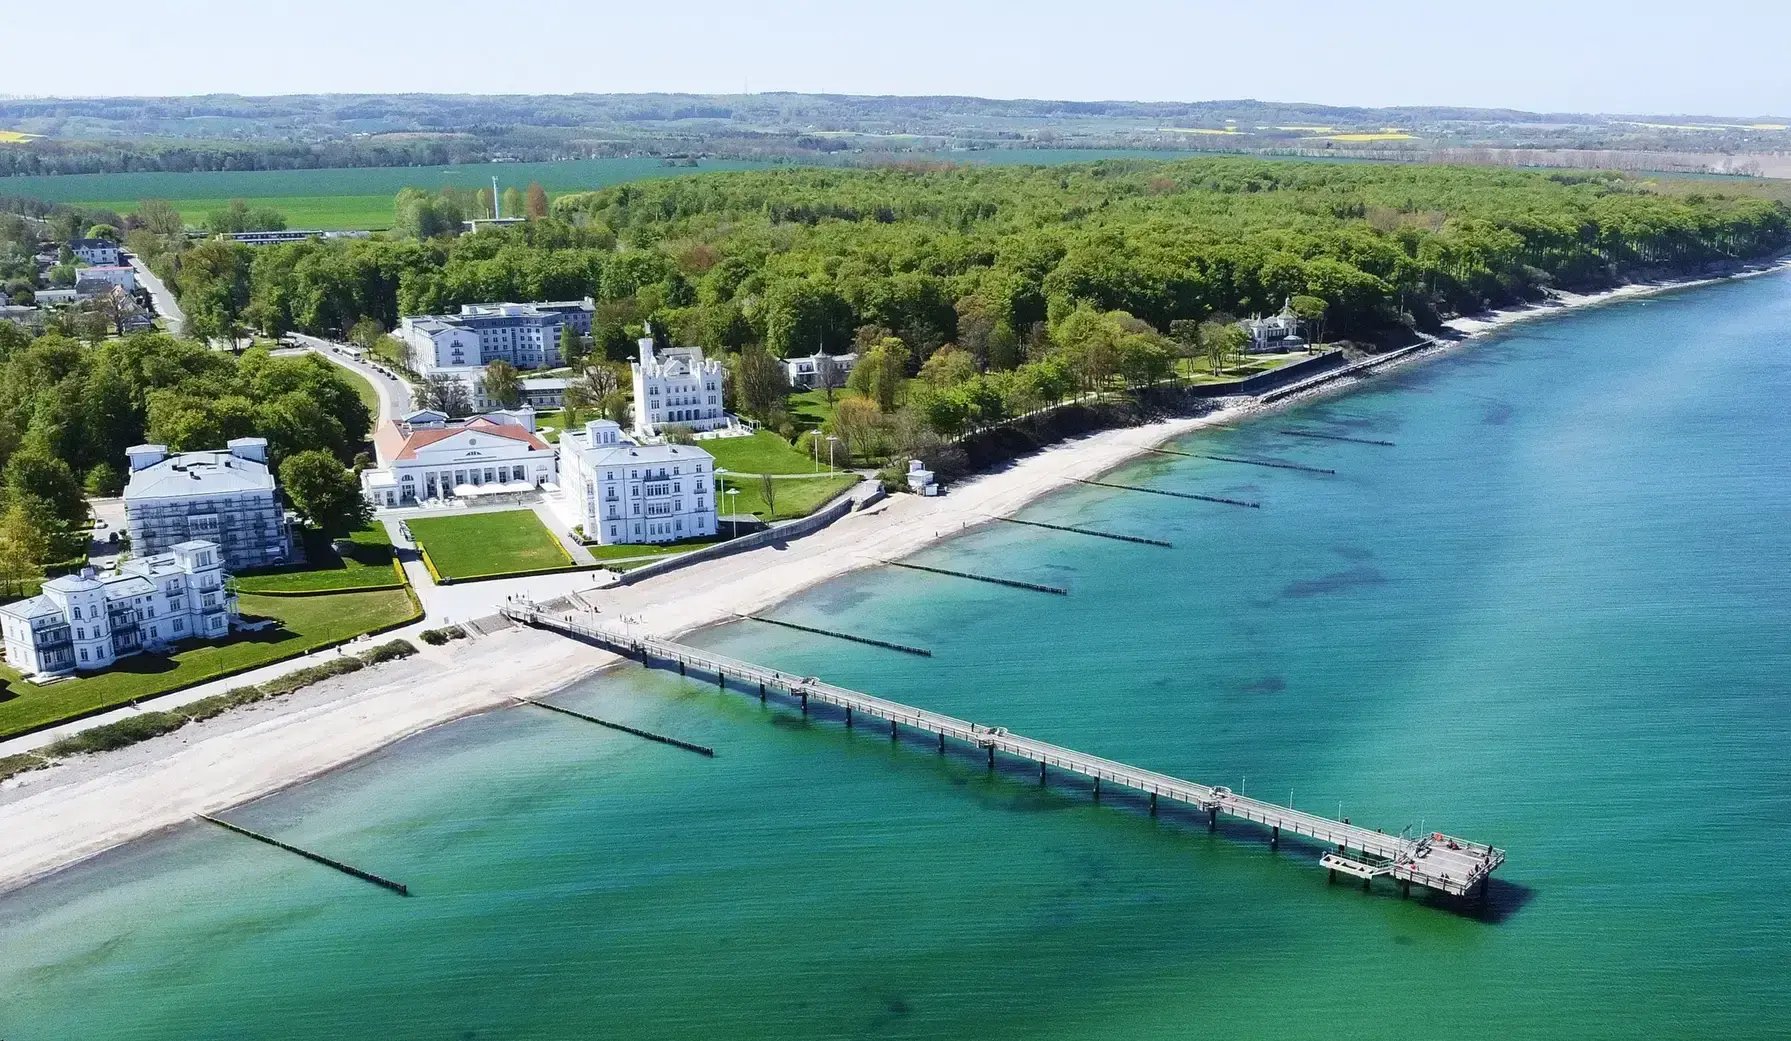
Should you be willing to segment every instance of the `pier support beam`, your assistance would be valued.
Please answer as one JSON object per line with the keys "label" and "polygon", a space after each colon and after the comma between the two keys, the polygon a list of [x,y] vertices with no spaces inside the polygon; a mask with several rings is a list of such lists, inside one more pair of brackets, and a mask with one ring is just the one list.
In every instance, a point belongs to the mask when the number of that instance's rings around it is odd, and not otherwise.
{"label": "pier support beam", "polygon": [[1279,824],[1271,827],[1271,850],[1277,850],[1279,843],[1279,833],[1280,831]]}
{"label": "pier support beam", "polygon": [[897,724],[893,719],[890,723],[890,736],[892,741],[896,741],[898,738]]}
{"label": "pier support beam", "polygon": [[1208,829],[1210,833],[1216,831],[1217,813],[1216,806],[1208,808]]}
{"label": "pier support beam", "polygon": [[800,694],[801,710],[803,715],[806,716],[808,712],[808,695],[806,691],[802,691]]}
{"label": "pier support beam", "polygon": [[1335,869],[1333,868],[1327,871],[1328,875],[1327,884],[1335,884],[1337,874]]}
{"label": "pier support beam", "polygon": [[845,724],[848,729],[852,729],[853,725],[853,713],[852,708],[848,705],[845,709]]}
{"label": "pier support beam", "polygon": [[1149,798],[1149,811],[1152,816],[1156,816],[1158,807],[1157,805],[1158,799],[1157,793],[1153,792]]}
{"label": "pier support beam", "polygon": [[1362,881],[1362,888],[1365,893],[1371,890],[1372,878],[1371,876],[1365,876]]}
{"label": "pier support beam", "polygon": [[1409,879],[1402,879],[1400,883],[1402,900],[1410,897],[1411,883]]}
{"label": "pier support beam", "polygon": [[718,690],[725,690],[726,678],[724,672],[717,670],[717,680]]}
{"label": "pier support beam", "polygon": [[993,746],[989,746],[987,749],[987,756],[988,768],[992,770],[995,764],[995,750]]}
{"label": "pier support beam", "polygon": [[938,735],[938,748],[939,754],[944,754],[945,750],[945,742],[946,740],[944,732]]}
{"label": "pier support beam", "polygon": [[1093,798],[1095,801],[1099,801],[1101,794],[1101,781],[1098,776],[1094,779],[1093,792]]}
{"label": "pier support beam", "polygon": [[686,665],[682,660],[678,660],[678,670],[681,677],[686,675]]}
{"label": "pier support beam", "polygon": [[759,699],[763,702],[767,700],[767,695],[766,686],[763,682],[759,682]]}
{"label": "pier support beam", "polygon": [[1039,779],[1041,785],[1046,783],[1046,764],[1040,762],[1040,775]]}

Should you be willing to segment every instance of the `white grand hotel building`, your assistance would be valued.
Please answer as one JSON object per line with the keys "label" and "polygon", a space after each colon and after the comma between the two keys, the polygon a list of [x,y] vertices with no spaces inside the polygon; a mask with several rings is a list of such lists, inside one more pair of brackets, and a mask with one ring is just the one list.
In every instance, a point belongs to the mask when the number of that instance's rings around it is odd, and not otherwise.
{"label": "white grand hotel building", "polygon": [[714,457],[692,445],[632,443],[622,436],[620,425],[608,420],[592,420],[581,429],[565,432],[560,441],[560,472],[569,503],[587,538],[602,545],[669,542],[712,536],[718,533]]}

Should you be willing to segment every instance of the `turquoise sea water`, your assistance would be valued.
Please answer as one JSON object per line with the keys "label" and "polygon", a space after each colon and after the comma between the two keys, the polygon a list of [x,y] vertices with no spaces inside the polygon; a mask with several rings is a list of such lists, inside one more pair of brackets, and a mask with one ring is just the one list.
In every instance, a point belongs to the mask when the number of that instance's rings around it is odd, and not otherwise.
{"label": "turquoise sea water", "polygon": [[[121,1038],[1363,1038],[1454,1032],[1503,1038],[1791,1037],[1791,923],[1781,905],[1791,886],[1791,406],[1791,277],[1771,276],[1544,320],[1294,412],[1188,438],[1186,448],[1334,467],[1336,477],[1163,456],[1125,468],[1116,480],[1260,500],[1261,511],[1089,488],[1049,498],[1024,516],[1169,537],[1173,551],[998,524],[927,551],[919,560],[1070,586],[1066,599],[887,569],[848,576],[779,609],[778,615],[931,647],[926,660],[760,626],[713,630],[699,639],[729,652],[1193,778],[1395,830],[1409,823],[1497,843],[1511,852],[1484,918],[1325,882],[1309,848],[1270,853],[1261,834],[1204,825],[1064,784],[910,741],[659,673],[616,671],[560,695],[568,704],[717,747],[713,761],[532,709],[500,712],[434,730],[346,771],[231,813],[233,817],[410,883],[406,900],[204,825],[184,828],[0,899],[0,1038]],[[1396,441],[1394,449],[1287,438],[1289,425]]]}

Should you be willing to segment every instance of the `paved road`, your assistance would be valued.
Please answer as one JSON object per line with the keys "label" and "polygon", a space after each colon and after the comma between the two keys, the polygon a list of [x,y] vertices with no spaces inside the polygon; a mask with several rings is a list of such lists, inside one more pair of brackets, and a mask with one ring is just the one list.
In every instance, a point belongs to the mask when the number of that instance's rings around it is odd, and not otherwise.
{"label": "paved road", "polygon": [[396,419],[414,409],[411,387],[400,378],[389,376],[375,367],[338,351],[346,345],[325,339],[298,333],[291,333],[290,340],[321,355],[330,361],[354,372],[370,381],[375,388],[380,404],[378,423]]}
{"label": "paved road", "polygon": [[157,313],[165,319],[168,331],[179,336],[184,332],[185,317],[172,292],[150,269],[147,264],[134,255],[127,254],[128,263],[134,270],[139,281],[149,293]]}

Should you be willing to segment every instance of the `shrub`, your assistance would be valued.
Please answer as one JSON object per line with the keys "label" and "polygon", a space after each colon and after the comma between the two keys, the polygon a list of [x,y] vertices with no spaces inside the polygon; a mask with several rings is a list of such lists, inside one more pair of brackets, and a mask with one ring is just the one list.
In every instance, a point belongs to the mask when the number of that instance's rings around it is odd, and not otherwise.
{"label": "shrub", "polygon": [[465,637],[466,633],[462,627],[454,625],[422,631],[419,636],[424,642],[433,646],[439,646],[453,640]]}
{"label": "shrub", "polygon": [[416,647],[407,640],[395,639],[377,646],[357,657],[367,665],[372,665],[408,657],[418,653]]}

